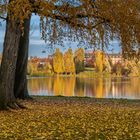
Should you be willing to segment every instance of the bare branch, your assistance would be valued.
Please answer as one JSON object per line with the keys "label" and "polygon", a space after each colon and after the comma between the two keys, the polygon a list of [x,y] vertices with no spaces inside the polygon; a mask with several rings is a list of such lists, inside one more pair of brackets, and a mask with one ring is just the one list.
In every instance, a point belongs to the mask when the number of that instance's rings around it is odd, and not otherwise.
{"label": "bare branch", "polygon": [[0,16],[1,19],[6,20],[7,20],[7,18]]}

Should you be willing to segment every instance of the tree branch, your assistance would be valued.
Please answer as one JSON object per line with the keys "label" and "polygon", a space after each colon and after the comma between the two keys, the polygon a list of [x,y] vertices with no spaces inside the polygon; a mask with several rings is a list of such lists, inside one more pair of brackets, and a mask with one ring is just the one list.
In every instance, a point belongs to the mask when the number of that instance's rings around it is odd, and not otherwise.
{"label": "tree branch", "polygon": [[1,19],[6,20],[7,20],[7,18],[0,16]]}
{"label": "tree branch", "polygon": [[[72,25],[83,28],[87,29],[91,29],[95,28],[99,25],[105,23],[110,21],[104,19],[101,21],[90,27],[87,27],[89,26],[81,23],[76,23],[72,21],[70,17],[65,17],[57,15],[52,14],[52,15],[49,16],[52,18],[56,18],[54,19],[60,20],[66,22],[71,25]],[[78,15],[78,17],[79,17],[79,16]]]}

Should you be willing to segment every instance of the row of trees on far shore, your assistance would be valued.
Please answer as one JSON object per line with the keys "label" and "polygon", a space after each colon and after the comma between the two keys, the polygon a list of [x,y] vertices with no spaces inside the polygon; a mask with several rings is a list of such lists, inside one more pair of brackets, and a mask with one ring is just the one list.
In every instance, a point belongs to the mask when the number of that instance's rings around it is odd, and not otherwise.
{"label": "row of trees on far shore", "polygon": [[81,48],[77,49],[73,54],[72,49],[69,48],[64,54],[57,48],[54,54],[53,55],[52,60],[49,60],[43,64],[39,62],[30,60],[28,64],[28,73],[32,75],[43,75],[55,73],[58,74],[73,74],[78,73],[84,71],[85,66],[84,65],[84,59],[85,53],[83,48]]}
{"label": "row of trees on far shore", "polygon": [[60,52],[60,51],[57,47],[55,54],[54,52],[53,61],[53,69],[55,73],[60,74],[64,73],[67,74],[71,74],[78,73],[82,71],[84,71],[84,49],[82,48],[77,49],[73,55],[72,49],[69,48],[68,51],[65,52],[63,56],[62,52]]}
{"label": "row of trees on far shore", "polygon": [[[85,56],[86,55],[84,49],[82,48],[78,48],[73,54],[72,49],[69,48],[65,53],[62,53],[58,47],[55,52],[52,56],[51,59],[47,58],[43,58],[43,60],[40,58],[34,57],[29,60],[28,67],[28,74],[32,76],[43,76],[55,74],[76,74],[84,71],[91,70],[97,73],[103,73],[120,76],[122,75],[129,76],[127,75],[135,76],[139,76],[140,74],[140,61],[136,61],[135,59],[126,59],[122,57],[121,58],[121,62],[119,61],[113,64],[112,59],[107,56],[104,52],[99,50],[93,52],[91,57],[90,58]],[[92,58],[92,63],[91,61]]]}

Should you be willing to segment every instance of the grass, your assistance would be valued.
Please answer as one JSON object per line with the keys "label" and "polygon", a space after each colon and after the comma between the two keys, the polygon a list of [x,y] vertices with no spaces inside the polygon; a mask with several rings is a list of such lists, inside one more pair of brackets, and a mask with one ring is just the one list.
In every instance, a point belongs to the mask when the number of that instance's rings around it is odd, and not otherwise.
{"label": "grass", "polygon": [[82,72],[78,73],[80,74],[75,75],[80,78],[95,78],[102,77],[107,78],[111,76],[108,72],[98,73],[94,71],[90,70]]}
{"label": "grass", "polygon": [[53,76],[55,74],[51,73],[47,73],[43,72],[44,73],[39,72],[41,73],[34,73],[30,75],[27,76],[30,77],[44,77]]}
{"label": "grass", "polygon": [[[101,73],[102,72],[96,72],[95,68],[87,67],[85,67],[84,71],[77,74],[69,74],[71,75],[63,74],[58,75],[61,77],[71,77],[75,76],[81,78],[99,78],[97,77],[101,78],[102,77],[107,78],[111,77],[115,78],[124,77],[123,75],[110,74],[109,72],[105,72],[105,71]],[[48,77],[52,76],[56,76],[58,74],[50,73],[43,72],[39,71],[41,72],[34,73],[30,75],[27,76],[30,77],[46,77],[50,76]],[[140,75],[134,76],[129,75],[129,76],[126,77],[140,77]]]}
{"label": "grass", "polygon": [[35,101],[21,101],[24,105],[28,107],[28,109],[22,110],[0,111],[0,139],[3,140],[57,140],[55,139],[64,140],[140,140],[140,100],[127,100],[119,99],[121,100],[107,99],[81,98],[70,97],[34,97]]}

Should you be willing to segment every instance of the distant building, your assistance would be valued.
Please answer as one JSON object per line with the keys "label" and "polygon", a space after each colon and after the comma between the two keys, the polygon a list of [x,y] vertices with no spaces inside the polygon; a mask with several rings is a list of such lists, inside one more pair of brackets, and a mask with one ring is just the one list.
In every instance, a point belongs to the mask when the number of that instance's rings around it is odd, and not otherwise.
{"label": "distant building", "polygon": [[[93,66],[95,62],[95,51],[86,51],[85,53],[85,57],[84,62],[86,67],[87,66],[92,65]],[[121,53],[115,53],[111,54],[106,54],[107,59],[111,61],[113,65],[118,63],[122,63],[123,62],[123,58]]]}
{"label": "distant building", "polygon": [[95,58],[94,51],[90,50],[92,51],[86,51],[85,54],[84,62],[85,66],[89,67],[93,66],[92,67],[94,66]]}
{"label": "distant building", "polygon": [[45,66],[43,65],[50,64],[51,63],[51,59],[50,58],[46,58],[34,57],[30,57],[29,60],[29,62],[34,63],[40,66]]}
{"label": "distant building", "polygon": [[123,59],[122,54],[118,53],[119,54],[106,54],[106,58],[107,56],[109,60],[110,59],[113,65],[118,63],[122,63],[123,61]]}

